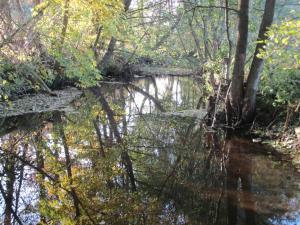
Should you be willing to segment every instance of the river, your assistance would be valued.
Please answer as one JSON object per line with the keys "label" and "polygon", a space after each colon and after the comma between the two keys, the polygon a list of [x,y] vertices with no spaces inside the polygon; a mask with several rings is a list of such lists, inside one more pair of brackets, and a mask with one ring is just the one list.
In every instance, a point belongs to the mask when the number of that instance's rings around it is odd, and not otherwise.
{"label": "river", "polygon": [[135,80],[134,85],[125,85],[121,83],[103,83],[100,88],[86,90],[69,105],[56,110],[25,113],[22,115],[1,119],[0,139],[1,223],[6,222],[28,224],[36,224],[40,222],[47,224],[132,224],[152,225],[161,224],[179,225],[183,224],[200,225],[249,225],[258,224],[289,225],[300,224],[300,175],[286,158],[270,146],[253,142],[251,138],[247,138],[221,130],[212,130],[202,122],[209,107],[206,103],[206,93],[200,81],[187,77],[158,77]]}

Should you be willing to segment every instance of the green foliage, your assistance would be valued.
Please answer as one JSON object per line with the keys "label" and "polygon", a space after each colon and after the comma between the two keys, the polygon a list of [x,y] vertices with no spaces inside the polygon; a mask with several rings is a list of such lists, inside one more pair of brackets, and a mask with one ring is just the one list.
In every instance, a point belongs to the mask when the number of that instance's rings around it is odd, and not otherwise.
{"label": "green foliage", "polygon": [[266,51],[264,51],[259,55],[265,58],[267,65],[272,64],[274,68],[289,69],[299,69],[300,63],[300,36],[299,32],[300,26],[300,21],[295,20],[288,22],[284,22],[278,25],[273,25],[271,29],[268,31],[269,41],[267,41]]}
{"label": "green foliage", "polygon": [[268,32],[270,38],[267,42],[266,49],[259,54],[265,59],[265,69],[262,78],[261,90],[264,95],[275,98],[274,104],[287,104],[291,106],[294,105],[298,105],[300,101],[300,32],[299,34],[300,26],[300,21],[292,21],[288,22],[284,22],[278,25],[274,25]]}
{"label": "green foliage", "polygon": [[101,76],[97,68],[96,69],[96,64],[92,50],[87,50],[83,52],[77,49],[70,47],[69,46],[68,51],[69,57],[66,57],[65,54],[61,54],[61,53],[57,51],[53,51],[53,53],[60,64],[62,66],[65,68],[65,74],[68,78],[77,80],[80,87],[85,87],[92,86],[96,85],[99,80],[100,80]]}
{"label": "green foliage", "polygon": [[[16,95],[20,95],[30,93],[34,90],[34,91],[45,90],[45,85],[51,85],[55,78],[55,76],[51,68],[47,68],[41,61],[39,57],[35,57],[21,62],[14,62],[8,59],[0,59],[0,80],[1,84],[0,89],[1,99],[7,99]],[[40,81],[43,80],[43,82]]]}
{"label": "green foliage", "polygon": [[[50,86],[55,82],[62,80],[70,80],[80,87],[95,86],[101,77],[100,71],[96,67],[97,63],[101,58],[105,49],[97,49],[97,58],[95,51],[99,43],[95,43],[99,27],[101,27],[101,35],[100,39],[104,44],[104,40],[109,39],[113,36],[118,36],[120,20],[122,19],[124,6],[122,0],[116,0],[112,5],[110,0],[93,0],[88,2],[75,0],[57,0],[55,1],[43,1],[40,3],[30,4],[24,3],[24,7],[28,8],[26,15],[22,15],[23,19],[30,21],[30,26],[26,26],[22,27],[24,22],[17,11],[13,8],[11,9],[15,18],[14,19],[18,26],[7,28],[12,30],[11,33],[20,26],[21,31],[16,30],[16,40],[9,40],[8,44],[1,46],[0,73],[1,90],[0,88],[1,99],[5,99],[12,95],[23,94],[28,90],[37,90],[41,89],[41,83],[45,83]],[[0,27],[6,26],[0,23]],[[4,35],[9,37],[9,33]]]}
{"label": "green foliage", "polygon": [[299,86],[300,76],[300,71],[296,69],[277,69],[271,72],[274,74],[270,74],[263,76],[262,81],[262,85],[261,90],[264,95],[269,98],[274,99],[274,106],[279,104],[280,105],[286,105],[286,104],[290,105],[299,104],[300,98],[300,90]]}
{"label": "green foliage", "polygon": [[[65,75],[69,78],[77,80],[80,87],[94,86],[101,77],[96,65],[96,60],[94,54],[92,47],[94,44],[99,26],[103,27],[102,38],[109,38],[113,35],[116,35],[117,27],[120,13],[123,7],[122,0],[115,1],[112,6],[109,1],[105,0],[97,1],[91,1],[87,4],[81,1],[73,0],[70,1],[67,9],[65,9],[65,0],[57,0],[59,1],[44,2],[36,7],[36,11],[48,4],[43,17],[37,24],[36,29],[41,35],[43,37],[41,41],[51,55],[55,57],[55,58],[65,70]],[[66,25],[66,33],[64,37],[62,33],[64,16],[68,16],[68,22]],[[68,10],[68,14],[64,14],[66,10]]]}

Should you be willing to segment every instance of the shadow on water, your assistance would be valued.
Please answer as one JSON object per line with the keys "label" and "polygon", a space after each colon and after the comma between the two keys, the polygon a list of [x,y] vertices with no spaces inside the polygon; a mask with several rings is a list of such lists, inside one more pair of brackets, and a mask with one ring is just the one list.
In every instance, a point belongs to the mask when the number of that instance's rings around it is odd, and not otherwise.
{"label": "shadow on water", "polygon": [[1,224],[143,224],[239,225],[266,224],[300,224],[299,184],[300,178],[296,170],[273,149],[238,136],[230,136],[223,131],[209,131],[201,121],[207,109],[207,104],[203,102],[205,91],[201,89],[201,84],[192,78],[177,77],[142,79],[130,85],[116,84],[104,84],[99,88],[90,89],[71,106],[76,109],[72,114],[62,111],[35,113],[6,119],[2,122],[0,144],[0,160]]}

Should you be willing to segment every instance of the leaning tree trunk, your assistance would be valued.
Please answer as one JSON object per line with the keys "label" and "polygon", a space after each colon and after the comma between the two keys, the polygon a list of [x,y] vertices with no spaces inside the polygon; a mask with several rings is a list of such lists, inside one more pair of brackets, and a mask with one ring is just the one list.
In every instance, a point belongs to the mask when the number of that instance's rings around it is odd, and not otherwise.
{"label": "leaning tree trunk", "polygon": [[259,52],[265,47],[265,42],[268,38],[267,31],[271,25],[273,21],[275,5],[276,0],[266,0],[264,12],[262,21],[260,27],[259,34],[257,40],[257,44],[254,57],[249,74],[247,80],[247,84],[244,101],[243,112],[243,119],[245,122],[249,122],[253,119],[255,111],[256,101],[256,96],[259,83],[260,75],[263,65],[264,60],[258,57]]}
{"label": "leaning tree trunk", "polygon": [[115,47],[117,40],[113,37],[112,36],[108,46],[107,50],[104,55],[104,56],[100,62],[98,63],[97,68],[103,72],[105,73],[110,60],[112,59],[110,58],[112,58]]}
{"label": "leaning tree trunk", "polygon": [[247,46],[248,32],[248,26],[249,0],[239,0],[239,14],[238,31],[237,44],[235,56],[235,62],[233,72],[231,87],[229,95],[229,100],[230,106],[228,110],[230,117],[234,116],[239,122],[242,110],[243,94],[244,70],[245,61],[246,57]]}
{"label": "leaning tree trunk", "polygon": [[[113,55],[113,54],[117,41],[115,37],[111,37],[111,39],[109,43],[108,48],[101,61],[97,63],[97,68],[103,72],[106,73],[107,68],[110,61]],[[124,11],[127,12],[130,6],[132,0],[124,0]]]}
{"label": "leaning tree trunk", "polygon": [[136,191],[136,187],[135,178],[133,170],[133,167],[131,159],[127,151],[123,145],[123,141],[120,134],[118,130],[117,124],[114,117],[114,113],[110,107],[108,103],[100,91],[99,90],[100,97],[99,99],[103,108],[107,115],[107,117],[110,123],[111,129],[116,138],[117,142],[122,148],[121,158],[130,181],[132,191]]}
{"label": "leaning tree trunk", "polygon": [[69,179],[71,197],[73,201],[75,212],[75,218],[77,221],[80,217],[81,216],[80,205],[79,199],[75,189],[73,186],[73,179],[74,179],[72,171],[72,162],[70,154],[69,147],[67,143],[67,139],[65,134],[64,129],[62,122],[62,118],[60,113],[57,113],[56,115],[59,134],[62,141],[62,145],[64,150],[65,156],[65,165],[68,179]]}

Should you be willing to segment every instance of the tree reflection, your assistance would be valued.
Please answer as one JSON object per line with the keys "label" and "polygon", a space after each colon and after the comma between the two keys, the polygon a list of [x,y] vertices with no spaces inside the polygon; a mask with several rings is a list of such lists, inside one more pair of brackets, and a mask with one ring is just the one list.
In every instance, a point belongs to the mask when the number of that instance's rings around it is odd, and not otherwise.
{"label": "tree reflection", "polygon": [[237,224],[238,214],[238,208],[243,206],[245,215],[245,220],[247,225],[255,225],[255,204],[253,200],[251,195],[252,191],[252,157],[246,154],[242,144],[238,140],[234,139],[227,140],[226,147],[228,152],[227,173],[226,179],[227,189],[227,194],[228,224]]}
{"label": "tree reflection", "polygon": [[[2,197],[2,224],[142,224],[205,224],[209,225],[260,224],[272,224],[272,221],[282,221],[285,213],[299,211],[299,205],[293,207],[288,204],[291,199],[297,199],[299,193],[295,187],[295,182],[286,178],[292,174],[296,177],[293,169],[277,159],[265,153],[269,151],[262,146],[250,143],[241,138],[227,137],[226,133],[219,131],[208,131],[204,124],[192,117],[180,117],[160,112],[163,111],[195,108],[200,105],[195,99],[203,92],[190,80],[172,78],[165,81],[144,80],[132,85],[106,86],[87,90],[84,97],[78,100],[78,113],[68,115],[58,112],[34,116],[34,126],[19,126],[12,129],[8,125],[0,140],[1,148],[1,176],[0,189]],[[269,204],[273,204],[273,210],[268,209]]]}

